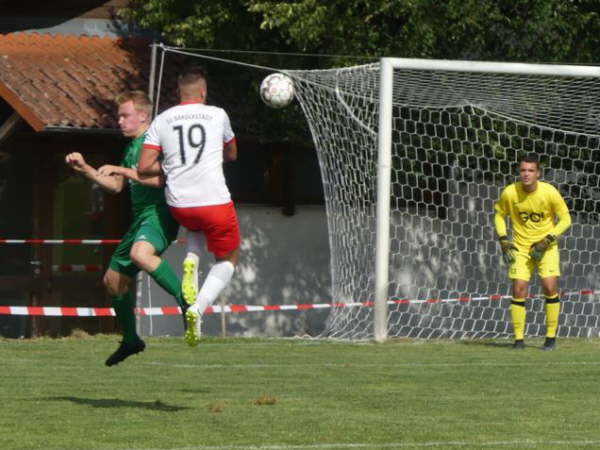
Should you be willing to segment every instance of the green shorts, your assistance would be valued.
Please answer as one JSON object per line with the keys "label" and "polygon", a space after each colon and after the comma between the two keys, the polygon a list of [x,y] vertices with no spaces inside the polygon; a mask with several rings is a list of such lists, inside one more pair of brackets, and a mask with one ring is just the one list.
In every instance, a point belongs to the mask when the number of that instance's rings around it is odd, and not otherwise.
{"label": "green shorts", "polygon": [[158,255],[162,254],[177,237],[179,225],[171,215],[166,206],[142,213],[134,222],[124,236],[113,254],[109,265],[110,269],[133,278],[140,270],[132,261],[130,255],[131,250],[134,244],[139,241],[146,241],[152,245]]}

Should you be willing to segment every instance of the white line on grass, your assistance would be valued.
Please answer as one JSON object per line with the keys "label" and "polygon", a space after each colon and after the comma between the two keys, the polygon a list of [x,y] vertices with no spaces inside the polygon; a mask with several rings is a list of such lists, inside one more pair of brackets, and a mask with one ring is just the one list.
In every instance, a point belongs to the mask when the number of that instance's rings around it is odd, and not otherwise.
{"label": "white line on grass", "polygon": [[[291,450],[314,449],[362,449],[395,448],[403,448],[468,447],[472,448],[514,446],[533,448],[538,447],[544,448],[550,446],[599,446],[600,440],[568,441],[513,440],[511,441],[443,441],[421,442],[369,443],[339,443],[295,445],[267,445],[263,446],[257,445],[197,446],[190,446],[174,448],[170,448],[170,450]],[[139,450],[159,450],[157,449],[136,449]]]}
{"label": "white line on grass", "polygon": [[9,359],[3,359],[2,362],[5,363],[30,363],[34,362],[38,363],[39,362],[38,360],[23,358],[13,358]]}
{"label": "white line on grass", "polygon": [[522,367],[571,366],[596,366],[600,365],[600,361],[544,362],[535,363],[529,362],[523,363],[513,362],[483,362],[461,363],[405,363],[383,364],[341,363],[332,363],[290,364],[270,364],[266,363],[248,364],[209,364],[171,363],[155,361],[140,363],[143,365],[160,366],[180,368],[200,368],[204,369],[237,368],[247,368],[249,369],[258,368],[307,367],[330,367],[334,368],[375,367],[407,368],[420,367]]}
{"label": "white line on grass", "polygon": [[[218,342],[202,341],[202,347],[240,347],[257,346],[261,347],[268,346],[280,346],[284,345],[295,346],[309,346],[332,345],[340,345],[359,346],[376,345],[371,341],[367,340],[355,341],[345,341],[329,339],[305,338],[273,338],[269,341],[264,341],[252,342],[250,338],[242,338],[248,341],[232,342]],[[176,336],[172,342],[168,342],[162,341],[152,342],[152,346],[181,347],[181,337]],[[413,342],[406,345],[413,345]],[[395,344],[399,346],[404,344]]]}

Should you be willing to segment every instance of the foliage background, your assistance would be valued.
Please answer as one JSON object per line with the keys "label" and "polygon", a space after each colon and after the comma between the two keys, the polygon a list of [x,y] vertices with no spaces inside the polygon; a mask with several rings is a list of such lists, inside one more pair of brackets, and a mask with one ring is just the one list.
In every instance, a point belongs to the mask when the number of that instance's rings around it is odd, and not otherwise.
{"label": "foliage background", "polygon": [[[159,31],[166,42],[178,46],[261,51],[292,51],[325,54],[342,54],[375,57],[383,56],[540,62],[598,63],[600,48],[600,1],[594,0],[455,0],[440,2],[433,0],[290,0],[286,1],[230,0],[216,2],[208,0],[134,0],[124,15],[142,26]],[[322,65],[337,65],[337,61],[323,60]]]}
{"label": "foliage background", "polygon": [[[594,64],[600,62],[600,0],[449,0],[442,2],[431,0],[297,0],[275,1],[253,0],[229,0],[217,2],[209,0],[133,0],[123,15],[141,26],[158,32],[165,44],[231,52],[217,55],[245,62],[272,67],[310,69],[346,66],[376,61],[380,56],[526,62]],[[218,81],[212,90],[214,100],[233,112],[237,119],[236,128],[265,142],[286,140],[292,145],[309,146],[312,140],[299,105],[280,111],[272,111],[262,105],[257,94],[259,82],[266,74],[245,70],[238,70],[227,64],[215,64],[208,69]],[[430,180],[421,171],[409,169],[427,186]],[[408,146],[407,153],[418,153],[415,149]]]}

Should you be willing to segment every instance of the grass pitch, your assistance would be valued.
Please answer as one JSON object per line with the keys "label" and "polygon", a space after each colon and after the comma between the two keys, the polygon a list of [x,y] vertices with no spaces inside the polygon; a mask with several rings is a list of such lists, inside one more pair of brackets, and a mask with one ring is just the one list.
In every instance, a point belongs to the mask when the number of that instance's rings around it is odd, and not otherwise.
{"label": "grass pitch", "polygon": [[150,338],[145,352],[109,369],[103,365],[105,359],[117,346],[117,336],[100,336],[78,339],[0,340],[2,412],[0,416],[0,445],[1,449],[294,449],[487,448],[528,449],[600,448],[600,340],[559,340],[556,352],[541,352],[542,340],[530,340],[525,351],[511,351],[509,341],[395,341],[384,344],[331,342],[302,340],[203,339],[198,347],[190,348],[177,338]]}

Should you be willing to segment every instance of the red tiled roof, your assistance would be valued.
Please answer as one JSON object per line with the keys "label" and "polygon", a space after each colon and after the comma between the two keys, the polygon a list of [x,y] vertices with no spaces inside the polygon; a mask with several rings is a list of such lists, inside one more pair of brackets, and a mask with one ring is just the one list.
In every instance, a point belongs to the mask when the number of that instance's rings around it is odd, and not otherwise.
{"label": "red tiled roof", "polygon": [[38,132],[50,127],[94,128],[103,129],[118,128],[115,118],[114,98],[119,93],[129,88],[147,91],[151,49],[148,41],[139,39],[117,39],[105,37],[97,37],[14,33],[0,36],[0,96]]}

